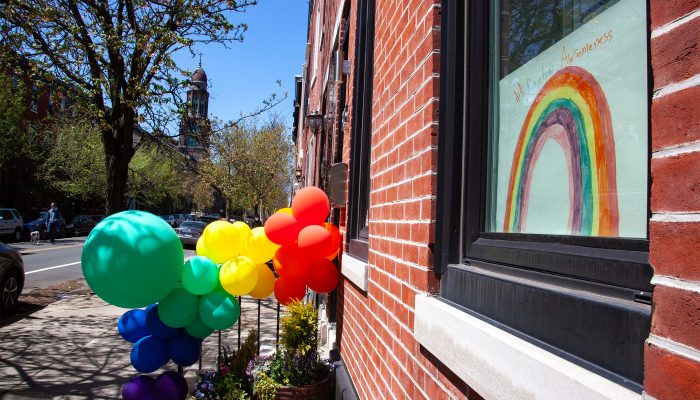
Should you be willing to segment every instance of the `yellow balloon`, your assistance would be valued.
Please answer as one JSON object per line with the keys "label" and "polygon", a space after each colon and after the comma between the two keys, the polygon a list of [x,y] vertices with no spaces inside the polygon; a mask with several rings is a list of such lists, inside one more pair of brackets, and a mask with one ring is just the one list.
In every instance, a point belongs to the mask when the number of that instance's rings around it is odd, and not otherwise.
{"label": "yellow balloon", "polygon": [[284,213],[289,215],[293,215],[292,210],[290,207],[284,207],[286,208],[282,208],[277,211],[278,212]]}
{"label": "yellow balloon", "polygon": [[251,228],[245,222],[239,221],[237,221],[233,223],[233,225],[238,231],[240,235],[240,239],[242,243],[245,243],[251,232]]}
{"label": "yellow balloon", "polygon": [[244,256],[238,256],[224,263],[220,270],[219,275],[221,285],[225,291],[235,296],[240,296],[250,293],[256,286],[258,278],[258,273],[252,260]]}
{"label": "yellow balloon", "polygon": [[208,257],[216,263],[223,263],[239,254],[241,247],[241,243],[239,230],[235,228],[232,224],[226,221],[214,221],[207,226],[202,236],[204,247]]}
{"label": "yellow balloon", "polygon": [[248,294],[252,297],[256,299],[262,299],[267,297],[274,292],[275,278],[273,271],[265,264],[259,264],[255,266],[255,268],[258,274],[257,282],[255,288]]}
{"label": "yellow balloon", "polygon": [[206,257],[207,256],[206,252],[206,248],[204,247],[203,236],[201,236],[198,240],[196,244],[196,251],[197,255]]}
{"label": "yellow balloon", "polygon": [[264,227],[257,227],[252,230],[245,247],[246,247],[244,252],[255,264],[262,264],[272,259],[280,246],[270,241],[266,236],[264,231]]}

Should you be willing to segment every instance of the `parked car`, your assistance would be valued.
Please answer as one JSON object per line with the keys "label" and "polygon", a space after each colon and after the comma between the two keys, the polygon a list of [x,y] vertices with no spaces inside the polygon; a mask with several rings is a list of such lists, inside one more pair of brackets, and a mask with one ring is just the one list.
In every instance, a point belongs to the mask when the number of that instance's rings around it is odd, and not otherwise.
{"label": "parked car", "polygon": [[202,234],[207,225],[207,222],[195,221],[186,221],[181,224],[181,226],[175,229],[184,247],[188,245],[195,245]]}
{"label": "parked car", "polygon": [[[46,219],[49,211],[43,211],[39,213],[38,218],[32,219],[28,218],[29,222],[24,223],[24,236],[29,237],[31,232],[36,231],[40,232],[40,239],[46,239],[47,235],[47,230]],[[55,228],[58,236],[62,238],[66,237],[66,222],[63,218],[57,219],[57,227]]]}
{"label": "parked car", "polygon": [[68,233],[74,236],[78,236],[84,234],[89,234],[99,221],[95,216],[81,214],[76,216],[75,216],[71,223],[66,226],[66,229]]}
{"label": "parked car", "polygon": [[19,212],[15,209],[11,208],[0,208],[0,235],[11,237],[13,241],[18,242],[20,241],[22,237],[23,219]]}
{"label": "parked car", "polygon": [[172,216],[174,215],[161,215],[160,217],[166,221],[172,228],[176,227],[175,220],[176,219]]}
{"label": "parked car", "polygon": [[205,222],[206,224],[210,223],[214,221],[220,220],[221,219],[217,216],[213,216],[209,215],[210,216],[199,216],[197,219],[197,221]]}
{"label": "parked car", "polygon": [[0,241],[0,314],[4,315],[13,312],[16,306],[18,298],[23,289],[25,275],[23,261],[19,251],[8,246]]}

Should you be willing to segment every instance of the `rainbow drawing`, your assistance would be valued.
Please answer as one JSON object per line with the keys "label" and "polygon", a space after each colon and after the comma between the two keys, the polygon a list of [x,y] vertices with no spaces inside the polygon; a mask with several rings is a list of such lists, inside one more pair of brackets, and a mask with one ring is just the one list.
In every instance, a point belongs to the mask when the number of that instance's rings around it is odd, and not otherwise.
{"label": "rainbow drawing", "polygon": [[531,177],[543,146],[550,139],[555,141],[562,149],[565,154],[569,178],[569,200],[570,204],[568,222],[570,234],[593,236],[618,236],[619,222],[616,182],[616,166],[614,139],[610,112],[606,98],[599,84],[589,72],[579,67],[567,67],[558,71],[545,83],[530,108],[521,129],[513,157],[509,182],[503,230],[507,232],[523,232],[525,228]]}

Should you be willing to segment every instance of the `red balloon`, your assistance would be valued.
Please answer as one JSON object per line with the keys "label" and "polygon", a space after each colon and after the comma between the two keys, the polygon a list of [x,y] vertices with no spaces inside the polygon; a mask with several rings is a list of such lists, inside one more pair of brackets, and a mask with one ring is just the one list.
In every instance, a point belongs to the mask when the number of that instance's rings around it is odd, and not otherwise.
{"label": "red balloon", "polygon": [[300,250],[295,243],[280,247],[277,251],[274,258],[277,262],[273,262],[275,269],[279,276],[284,276],[296,279],[305,283],[309,272],[308,255]]}
{"label": "red balloon", "polygon": [[320,189],[316,187],[310,186],[302,189],[296,194],[292,201],[292,211],[294,216],[302,227],[310,225],[321,225],[327,217],[330,210],[330,203],[326,194]]}
{"label": "red balloon", "polygon": [[300,228],[300,227],[296,219],[292,216],[283,212],[277,212],[268,218],[264,226],[265,234],[270,241],[280,245],[285,245],[294,242],[297,238]]}
{"label": "red balloon", "polygon": [[307,282],[310,289],[318,293],[328,293],[335,289],[339,281],[339,274],[337,269],[333,262],[325,258],[319,258],[312,261],[310,267],[310,271]]}
{"label": "red balloon", "polygon": [[333,254],[338,249],[338,244],[334,245],[334,241],[331,233],[325,227],[317,225],[310,225],[301,230],[298,236],[298,246],[301,251],[312,256],[325,257]]}
{"label": "red balloon", "polygon": [[302,282],[294,279],[286,278],[281,276],[275,281],[274,293],[275,297],[280,304],[287,305],[294,300],[300,300],[306,295],[306,285]]}

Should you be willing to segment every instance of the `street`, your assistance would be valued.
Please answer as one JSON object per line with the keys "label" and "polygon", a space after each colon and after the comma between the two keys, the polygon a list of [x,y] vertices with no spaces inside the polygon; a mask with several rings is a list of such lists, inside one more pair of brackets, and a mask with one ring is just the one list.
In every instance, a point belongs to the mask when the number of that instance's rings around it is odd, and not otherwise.
{"label": "street", "polygon": [[[28,293],[35,289],[43,288],[71,280],[83,277],[80,261],[82,250],[86,237],[78,237],[74,238],[57,239],[53,245],[43,241],[36,246],[26,242],[10,244],[21,251],[25,269],[25,283],[23,293]],[[194,251],[190,249],[185,249],[185,259],[195,255]]]}

